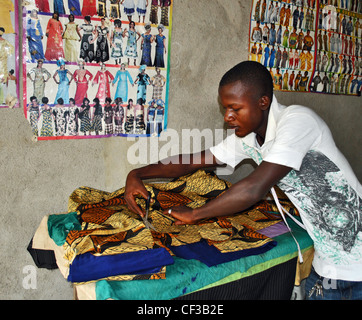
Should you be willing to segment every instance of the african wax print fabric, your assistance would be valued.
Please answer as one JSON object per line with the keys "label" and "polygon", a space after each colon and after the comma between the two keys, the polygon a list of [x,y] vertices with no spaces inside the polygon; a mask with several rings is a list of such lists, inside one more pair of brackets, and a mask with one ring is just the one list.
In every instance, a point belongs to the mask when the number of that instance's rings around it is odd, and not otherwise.
{"label": "african wax print fabric", "polygon": [[[70,196],[68,207],[68,212],[77,212],[79,221],[82,225],[82,230],[73,230],[69,232],[64,245],[65,251],[65,258],[71,261],[78,255],[90,252],[96,255],[105,255],[118,254],[158,248],[165,248],[173,252],[168,248],[205,241],[222,253],[229,253],[247,249],[258,248],[274,240],[257,231],[279,222],[281,218],[273,202],[263,201],[248,210],[231,216],[214,218],[201,221],[194,225],[176,226],[172,217],[162,214],[163,210],[180,205],[184,205],[194,208],[200,207],[229,189],[231,184],[218,178],[213,172],[197,171],[196,173],[182,177],[168,183],[146,184],[146,188],[151,194],[153,200],[149,214],[149,219],[156,230],[147,229],[141,217],[129,210],[124,199],[125,187],[111,193],[87,187],[78,188]],[[297,214],[296,209],[287,201],[281,201],[282,205],[291,213]],[[136,198],[138,205],[144,208],[146,201],[142,198]]]}

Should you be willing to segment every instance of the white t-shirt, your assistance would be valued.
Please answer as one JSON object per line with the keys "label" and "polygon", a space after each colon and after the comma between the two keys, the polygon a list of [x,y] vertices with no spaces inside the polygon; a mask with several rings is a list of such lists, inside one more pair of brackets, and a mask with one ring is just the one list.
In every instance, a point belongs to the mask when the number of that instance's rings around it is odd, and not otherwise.
{"label": "white t-shirt", "polygon": [[323,120],[314,111],[299,105],[293,105],[286,107],[278,103],[274,95],[269,114],[265,143],[260,147],[257,142],[255,132],[243,138],[239,138],[234,134],[210,150],[218,160],[233,167],[246,158],[251,158],[258,164],[265,161],[291,167],[292,171],[278,183],[279,188],[284,191],[291,201],[299,210],[303,223],[314,242],[315,254],[313,265],[317,273],[325,278],[353,281],[362,281],[362,188],[346,159],[335,145],[331,132]]}

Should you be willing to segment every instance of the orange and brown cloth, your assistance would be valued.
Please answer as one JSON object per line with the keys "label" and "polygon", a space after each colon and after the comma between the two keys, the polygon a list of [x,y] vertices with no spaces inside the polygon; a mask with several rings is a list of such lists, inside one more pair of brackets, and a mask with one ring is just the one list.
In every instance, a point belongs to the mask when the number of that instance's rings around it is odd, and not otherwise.
{"label": "orange and brown cloth", "polygon": [[[80,187],[73,192],[69,199],[68,212],[76,212],[83,229],[70,231],[64,245],[66,260],[71,261],[78,255],[89,252],[95,255],[111,255],[163,247],[167,249],[171,246],[179,246],[198,242],[203,239],[223,253],[231,252],[259,247],[273,240],[257,232],[282,220],[273,201],[261,201],[249,209],[233,215],[205,220],[193,225],[176,226],[172,217],[162,214],[163,210],[180,205],[184,205],[194,208],[200,207],[209,201],[217,197],[230,188],[231,184],[217,177],[214,173],[201,170],[192,174],[184,176],[166,183],[145,184],[146,189],[151,193],[153,201],[150,208],[149,219],[156,231],[146,228],[141,217],[129,210],[124,199],[125,187],[113,192],[107,192],[88,187]],[[297,210],[287,198],[280,199],[281,203],[291,214],[298,215]],[[136,198],[138,205],[145,209],[145,200],[141,198]]]}

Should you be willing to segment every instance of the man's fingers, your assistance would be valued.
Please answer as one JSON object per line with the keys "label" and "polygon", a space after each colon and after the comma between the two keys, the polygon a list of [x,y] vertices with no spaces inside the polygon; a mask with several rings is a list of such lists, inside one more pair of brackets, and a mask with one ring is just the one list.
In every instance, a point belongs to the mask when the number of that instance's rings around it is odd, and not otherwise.
{"label": "man's fingers", "polygon": [[139,214],[142,217],[144,217],[145,214],[140,206],[138,206],[137,202],[136,202],[134,197],[132,196],[125,198],[126,201],[129,209],[135,213]]}

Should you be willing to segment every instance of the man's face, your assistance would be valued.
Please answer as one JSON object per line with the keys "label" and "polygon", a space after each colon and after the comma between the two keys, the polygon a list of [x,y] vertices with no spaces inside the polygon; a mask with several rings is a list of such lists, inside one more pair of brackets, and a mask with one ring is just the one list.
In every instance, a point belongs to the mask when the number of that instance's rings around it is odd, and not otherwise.
{"label": "man's face", "polygon": [[264,111],[259,106],[259,100],[254,97],[255,94],[252,89],[248,88],[239,81],[219,87],[219,95],[220,101],[225,111],[224,117],[224,121],[228,124],[229,128],[235,130],[235,134],[239,137],[244,137],[253,132],[260,133],[263,128],[265,118]]}

